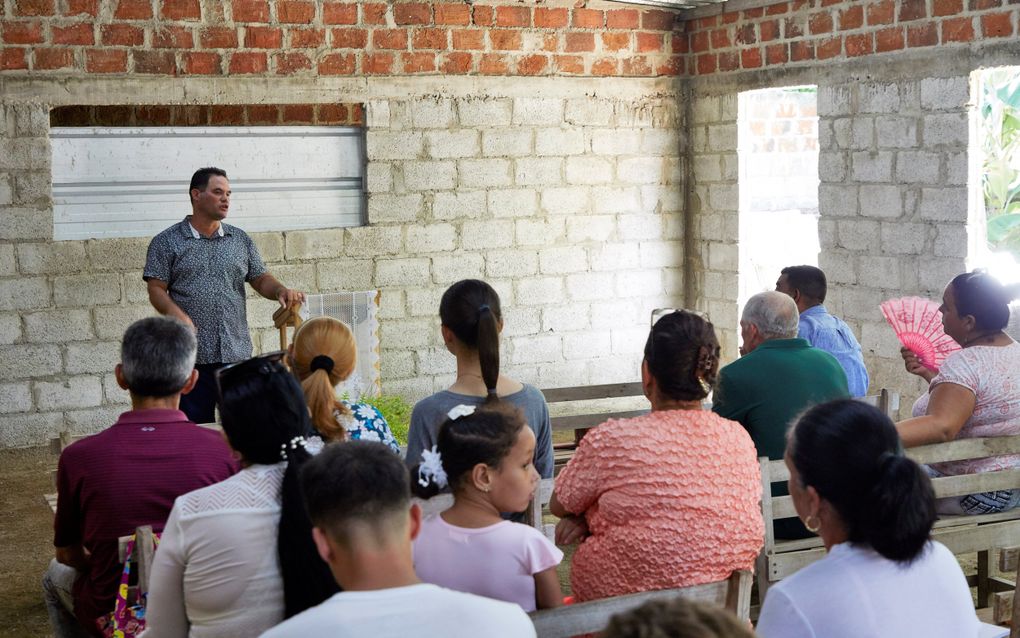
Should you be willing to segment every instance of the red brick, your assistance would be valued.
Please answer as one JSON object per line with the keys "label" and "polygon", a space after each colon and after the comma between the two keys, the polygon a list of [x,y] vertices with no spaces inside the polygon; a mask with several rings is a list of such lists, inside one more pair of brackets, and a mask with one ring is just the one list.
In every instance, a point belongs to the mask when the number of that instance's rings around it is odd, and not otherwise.
{"label": "red brick", "polygon": [[927,18],[927,13],[926,0],[900,0],[899,5],[899,22],[903,22]]}
{"label": "red brick", "polygon": [[630,40],[631,34],[627,32],[605,33],[601,33],[602,45],[602,49],[606,51],[616,51],[628,49],[630,46]]}
{"label": "red brick", "polygon": [[850,30],[857,29],[863,26],[864,22],[864,8],[860,5],[853,5],[839,12],[839,30]]}
{"label": "red brick", "polygon": [[723,24],[730,24],[738,22],[740,18],[740,13],[737,11],[730,11],[722,14],[720,17]]}
{"label": "red brick", "polygon": [[279,105],[271,104],[260,104],[256,105],[250,105],[246,107],[249,124],[258,125],[273,125],[278,123],[280,119],[280,110]]}
{"label": "red brick", "polygon": [[764,15],[764,9],[760,7],[743,10],[743,15],[744,19],[750,19],[759,18]]}
{"label": "red brick", "polygon": [[492,26],[494,21],[495,11],[492,6],[474,6],[473,10],[472,21],[476,26]]}
{"label": "red brick", "polygon": [[741,45],[748,45],[755,44],[757,41],[756,31],[753,24],[745,24],[736,28],[735,37],[736,44]]}
{"label": "red brick", "polygon": [[698,55],[696,59],[696,73],[699,75],[704,75],[714,73],[717,68],[717,55],[708,53],[706,54]]}
{"label": "red brick", "polygon": [[267,54],[263,52],[236,52],[231,55],[228,70],[230,74],[254,74],[265,73],[268,68]]}
{"label": "red brick", "polygon": [[800,16],[787,18],[784,23],[784,37],[789,40],[789,39],[802,37],[804,34],[804,27],[806,23],[802,16]]}
{"label": "red brick", "polygon": [[848,57],[856,57],[864,55],[868,55],[874,52],[874,37],[872,33],[846,35],[845,42],[846,53]]}
{"label": "red brick", "polygon": [[85,68],[88,73],[123,73],[127,71],[127,50],[110,50],[98,49],[86,51],[85,60]]}
{"label": "red brick", "polygon": [[431,24],[432,20],[431,5],[423,3],[398,3],[393,5],[393,10],[394,20],[397,25],[424,25]]}
{"label": "red brick", "polygon": [[162,0],[161,7],[161,18],[169,20],[201,20],[201,9],[199,0]]}
{"label": "red brick", "polygon": [[[437,25],[469,25],[471,21],[471,9],[470,5],[464,4],[436,4],[434,7],[434,20]],[[536,8],[536,17],[539,10]]]}
{"label": "red brick", "polygon": [[1004,12],[1000,13],[981,15],[981,22],[982,32],[985,38],[1006,37],[1013,35],[1013,29],[1011,19],[1012,12]]}
{"label": "red brick", "polygon": [[509,69],[507,56],[500,54],[481,54],[479,61],[478,70],[481,75],[509,75]]}
{"label": "red brick", "polygon": [[696,53],[702,53],[708,51],[710,47],[710,42],[709,33],[705,31],[700,31],[692,34],[690,38],[691,44],[691,50]]}
{"label": "red brick", "polygon": [[246,125],[246,110],[244,106],[238,105],[215,105],[210,107],[209,112],[209,121],[211,125],[230,126]]}
{"label": "red brick", "polygon": [[590,52],[595,50],[595,34],[590,32],[568,32],[565,36],[565,52]]}
{"label": "red brick", "polygon": [[312,62],[305,53],[288,51],[274,54],[275,69],[278,75],[291,75],[312,69]]}
{"label": "red brick", "polygon": [[357,23],[358,19],[358,5],[354,3],[338,2],[328,2],[323,5],[323,23],[329,25],[339,24],[352,25]]}
{"label": "red brick", "polygon": [[138,126],[170,126],[172,122],[172,111],[171,107],[158,105],[141,105],[134,109],[135,113],[135,124]]}
{"label": "red brick", "polygon": [[209,107],[204,105],[180,105],[171,107],[171,120],[173,125],[180,126],[199,126],[206,125],[209,120]]}
{"label": "red brick", "polygon": [[591,75],[600,77],[615,76],[618,72],[618,60],[611,58],[603,58],[593,61],[591,69]]}
{"label": "red brick", "polygon": [[638,32],[637,36],[636,51],[640,53],[657,52],[663,51],[663,35],[659,33]]}
{"label": "red brick", "polygon": [[841,37],[835,37],[826,40],[820,41],[816,43],[816,59],[823,60],[839,56],[842,52],[843,42]]}
{"label": "red brick", "polygon": [[894,0],[880,0],[882,1],[872,3],[867,6],[866,17],[869,26],[891,24],[895,21],[896,8]]}
{"label": "red brick", "polygon": [[323,56],[319,61],[317,67],[320,75],[351,75],[355,74],[357,61],[355,53],[334,53]]}
{"label": "red brick", "polygon": [[[711,32],[710,39],[712,48],[716,49],[725,48],[729,48],[731,44],[729,33],[727,29],[718,29]],[[640,45],[640,37],[639,39],[639,47]]]}
{"label": "red brick", "polygon": [[786,13],[789,9],[789,3],[783,2],[770,5],[765,7],[766,15],[780,15]]}
{"label": "red brick", "polygon": [[331,34],[332,38],[332,47],[337,48],[341,48],[362,49],[366,47],[368,40],[368,34],[367,30],[359,28],[337,28],[332,30]]}
{"label": "red brick", "polygon": [[232,9],[233,21],[238,22],[268,23],[270,16],[269,3],[265,0],[232,0]]}
{"label": "red brick", "polygon": [[274,27],[245,27],[244,47],[249,48],[272,49],[278,49],[282,47],[282,29]]}
{"label": "red brick", "polygon": [[574,75],[580,75],[584,74],[584,58],[581,56],[558,55],[553,57],[553,71],[558,73]]}
{"label": "red brick", "polygon": [[740,67],[740,54],[736,51],[720,52],[718,58],[718,69],[722,72],[728,72],[738,70]]}
{"label": "red brick", "polygon": [[222,68],[221,57],[218,53],[210,52],[184,52],[182,60],[182,74],[189,75],[218,75],[222,74]]}
{"label": "red brick", "polygon": [[495,25],[501,27],[531,27],[531,13],[529,7],[517,6],[504,5],[496,7]]}
{"label": "red brick", "polygon": [[535,55],[527,55],[521,58],[517,62],[517,74],[523,76],[535,76],[545,74],[549,65],[549,58],[545,55],[533,54]]}
{"label": "red brick", "polygon": [[49,16],[54,15],[54,0],[15,0],[15,6],[14,15],[19,16]]}
{"label": "red brick", "polygon": [[316,14],[316,8],[315,3],[295,0],[278,0],[276,7],[277,9],[277,19],[279,23],[294,24],[310,24],[315,20]]}
{"label": "red brick", "polygon": [[973,40],[975,34],[973,24],[973,19],[970,17],[962,17],[960,18],[951,18],[944,20],[941,24],[941,42],[969,42]]}
{"label": "red brick", "polygon": [[844,3],[845,0],[821,0],[821,4],[823,7],[840,4]]}
{"label": "red brick", "polygon": [[362,20],[364,24],[383,25],[387,24],[387,4],[373,3],[362,5]]}
{"label": "red brick", "polygon": [[28,62],[25,54],[27,49],[21,48],[4,47],[0,49],[0,70],[28,70]]}
{"label": "red brick", "polygon": [[201,47],[207,49],[230,48],[237,48],[238,44],[238,36],[237,29],[232,27],[205,27],[199,33],[199,42]]}
{"label": "red brick", "polygon": [[694,30],[710,30],[718,26],[718,20],[716,16],[708,16],[706,17],[700,18],[694,21]]}
{"label": "red brick", "polygon": [[574,9],[572,13],[572,26],[576,28],[603,28],[605,21],[605,15],[603,11],[588,9]]}
{"label": "red brick", "polygon": [[78,24],[62,27],[53,26],[51,30],[51,39],[53,44],[76,45],[90,45],[94,44],[94,38],[93,23],[78,23]]}
{"label": "red brick", "polygon": [[826,34],[833,32],[833,22],[831,14],[825,12],[812,14],[809,18],[808,25],[810,35]]}
{"label": "red brick", "polygon": [[447,31],[444,29],[427,28],[415,30],[412,39],[412,49],[428,49],[443,50],[447,49]]}
{"label": "red brick", "polygon": [[[635,29],[639,26],[640,15],[638,11],[634,9],[620,9],[616,10],[610,10],[606,11],[606,26],[611,29]],[[537,9],[536,11],[536,19],[537,17]]]}
{"label": "red brick", "polygon": [[189,49],[193,47],[193,37],[190,29],[177,26],[162,26],[154,30],[152,37],[152,48],[184,48]]}
{"label": "red brick", "polygon": [[377,29],[372,32],[372,43],[374,48],[381,49],[390,49],[403,50],[408,48],[408,32],[403,29]]}
{"label": "red brick", "polygon": [[960,14],[963,10],[963,0],[933,0],[933,16],[939,17]]}
{"label": "red brick", "polygon": [[876,52],[880,53],[885,52],[900,50],[905,47],[905,33],[903,27],[892,27],[880,30],[875,33],[876,45]]}
{"label": "red brick", "polygon": [[538,50],[549,52],[558,52],[562,51],[562,46],[560,43],[559,35],[555,33],[547,33],[542,36],[542,47]]}
{"label": "red brick", "polygon": [[517,51],[522,49],[522,35],[520,31],[500,30],[489,31],[489,36],[492,49],[498,51]]}
{"label": "red brick", "polygon": [[907,47],[918,47],[933,46],[938,44],[938,35],[936,25],[933,21],[922,25],[908,27],[907,32]]}
{"label": "red brick", "polygon": [[759,24],[760,41],[767,42],[775,40],[780,37],[780,29],[778,20],[768,20]]}
{"label": "red brick", "polygon": [[0,37],[4,44],[35,44],[43,42],[42,24],[39,22],[17,22],[5,21],[0,23]]}
{"label": "red brick", "polygon": [[803,41],[790,42],[790,57],[791,61],[796,62],[809,60],[813,60],[815,56],[814,46],[811,42]]}
{"label": "red brick", "polygon": [[160,51],[136,50],[132,51],[133,69],[135,73],[147,74],[176,75],[176,61],[174,52],[170,51]]}
{"label": "red brick", "polygon": [[435,72],[436,68],[436,52],[402,52],[401,57],[402,69],[404,73],[428,73]]}
{"label": "red brick", "polygon": [[144,31],[142,28],[124,24],[117,23],[115,24],[108,24],[101,27],[100,35],[102,44],[110,46],[139,46],[143,44],[144,40]]}
{"label": "red brick", "polygon": [[464,52],[447,52],[442,55],[442,61],[440,65],[440,69],[443,73],[460,75],[469,73],[472,66],[472,54]]}
{"label": "red brick", "polygon": [[649,30],[672,31],[677,20],[676,14],[670,11],[656,10],[646,10],[641,13],[641,28]]}
{"label": "red brick", "polygon": [[968,7],[969,11],[978,11],[1001,7],[1002,5],[1002,0],[968,0]]}
{"label": "red brick", "polygon": [[346,105],[340,104],[322,104],[317,106],[317,122],[320,124],[346,124],[350,122],[350,117],[349,110]]}
{"label": "red brick", "polygon": [[789,59],[789,50],[788,45],[784,43],[765,46],[766,60],[766,64],[773,65],[785,64]]}
{"label": "red brick", "polygon": [[362,61],[362,72],[365,74],[388,75],[393,72],[394,57],[392,53],[384,52],[370,53],[366,52],[363,56]]}
{"label": "red brick", "polygon": [[646,77],[652,75],[652,69],[649,63],[649,59],[644,56],[632,56],[624,58],[621,62],[621,74],[625,76],[638,77]]}
{"label": "red brick", "polygon": [[475,29],[465,29],[461,30],[456,30],[452,31],[452,41],[453,49],[458,50],[481,50],[485,48],[484,31]]}
{"label": "red brick", "polygon": [[113,16],[117,19],[126,20],[145,20],[153,18],[151,2],[148,0],[120,0]]}
{"label": "red brick", "polygon": [[315,105],[309,104],[291,104],[282,106],[282,120],[284,124],[311,124],[315,122]]}
{"label": "red brick", "polygon": [[98,0],[67,0],[64,15],[72,16],[79,15],[87,15],[93,17],[98,16]]}
{"label": "red brick", "polygon": [[33,70],[47,70],[74,67],[74,59],[73,50],[61,48],[60,49],[50,48],[35,48],[33,54]]}
{"label": "red brick", "polygon": [[364,126],[364,109],[362,104],[352,104],[350,107],[350,116],[347,124],[354,126]]}

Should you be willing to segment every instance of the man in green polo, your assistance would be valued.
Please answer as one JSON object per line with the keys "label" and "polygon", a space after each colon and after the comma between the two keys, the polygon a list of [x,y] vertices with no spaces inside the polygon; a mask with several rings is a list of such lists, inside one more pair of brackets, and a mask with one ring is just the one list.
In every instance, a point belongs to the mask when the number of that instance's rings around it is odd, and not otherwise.
{"label": "man in green polo", "polygon": [[[846,374],[837,360],[827,352],[811,346],[806,340],[798,338],[799,311],[792,298],[780,292],[768,291],[752,296],[745,305],[740,322],[742,342],[741,351],[742,357],[721,369],[713,396],[713,411],[723,417],[739,422],[749,432],[759,455],[774,460],[784,458],[786,432],[797,415],[813,405],[850,396]],[[804,529],[796,519],[783,519],[776,522],[776,537],[792,538],[804,536]],[[787,491],[784,484],[774,486],[774,496],[786,495]]]}

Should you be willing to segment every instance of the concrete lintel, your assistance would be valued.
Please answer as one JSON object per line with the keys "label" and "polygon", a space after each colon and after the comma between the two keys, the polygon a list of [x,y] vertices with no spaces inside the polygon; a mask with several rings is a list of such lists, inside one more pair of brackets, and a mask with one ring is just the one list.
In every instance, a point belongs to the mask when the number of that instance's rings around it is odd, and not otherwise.
{"label": "concrete lintel", "polygon": [[785,2],[785,0],[727,0],[721,3],[703,6],[693,9],[685,10],[681,13],[681,17],[686,20],[689,20],[732,12],[768,6]]}
{"label": "concrete lintel", "polygon": [[53,106],[123,104],[225,104],[366,102],[372,100],[435,96],[452,97],[553,97],[563,99],[590,97],[616,99],[628,99],[679,95],[685,80],[680,78],[596,78],[544,77],[540,78],[452,76],[326,78],[319,77],[299,78],[252,78],[94,77],[44,77],[24,75],[2,75],[0,79],[0,101],[7,103],[41,103]]}

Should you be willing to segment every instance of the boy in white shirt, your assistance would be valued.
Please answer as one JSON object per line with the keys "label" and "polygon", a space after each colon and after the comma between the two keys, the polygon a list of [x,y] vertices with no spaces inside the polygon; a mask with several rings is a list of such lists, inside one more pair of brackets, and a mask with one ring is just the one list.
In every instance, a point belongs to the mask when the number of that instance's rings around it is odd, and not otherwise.
{"label": "boy in white shirt", "polygon": [[372,442],[353,441],[327,446],[301,469],[301,483],[317,549],[344,591],[263,633],[261,638],[372,636],[376,638],[418,636],[517,638],[534,638],[534,625],[519,606],[421,583],[413,570],[412,542],[421,529],[421,509],[411,503],[408,470],[387,446]]}

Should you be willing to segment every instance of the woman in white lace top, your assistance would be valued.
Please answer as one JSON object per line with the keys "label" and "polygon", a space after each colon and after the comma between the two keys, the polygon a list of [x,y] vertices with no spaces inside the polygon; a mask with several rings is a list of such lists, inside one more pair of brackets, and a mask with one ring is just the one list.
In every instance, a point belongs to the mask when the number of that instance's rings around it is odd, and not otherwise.
{"label": "woman in white lace top", "polygon": [[217,484],[178,497],[168,520],[153,565],[148,602],[146,638],[256,636],[284,619],[283,585],[276,549],[281,510],[281,493],[296,477],[286,472],[288,465],[281,452],[313,432],[300,387],[281,362],[283,352],[265,357],[259,357],[224,369],[219,376],[223,429],[232,448],[240,455],[243,468],[237,475]]}

